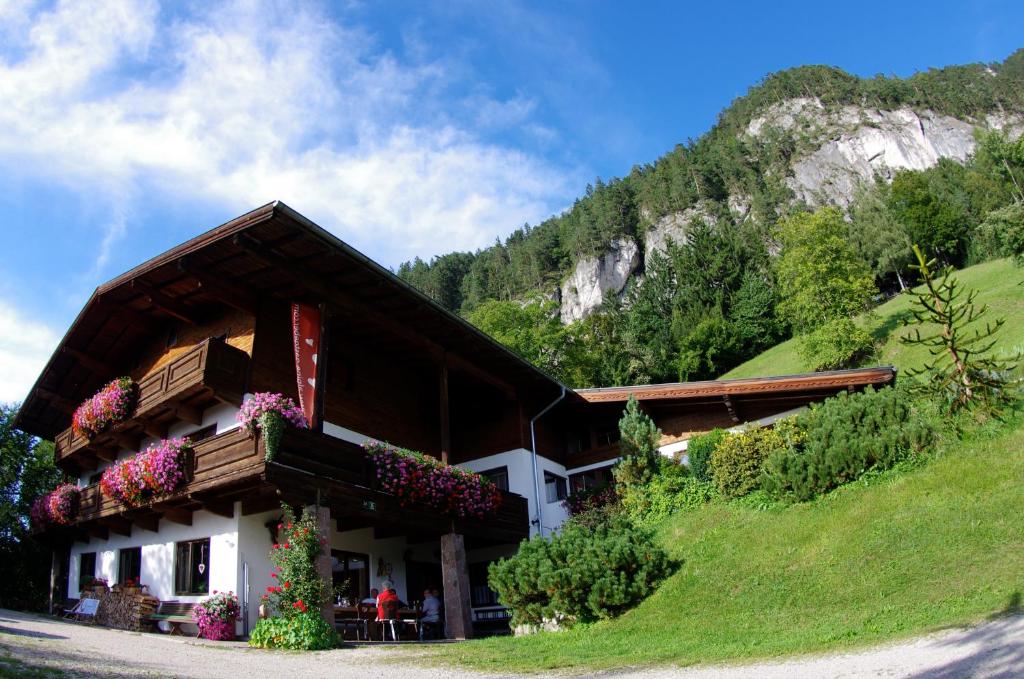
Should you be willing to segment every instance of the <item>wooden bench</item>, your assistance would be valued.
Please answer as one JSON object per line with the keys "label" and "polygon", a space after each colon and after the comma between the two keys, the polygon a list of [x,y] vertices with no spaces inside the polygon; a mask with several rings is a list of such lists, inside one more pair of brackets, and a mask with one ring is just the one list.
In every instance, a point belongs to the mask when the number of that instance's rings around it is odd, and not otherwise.
{"label": "wooden bench", "polygon": [[170,625],[169,635],[182,635],[181,624],[195,624],[191,612],[196,604],[191,602],[162,601],[156,612],[150,615],[146,619],[153,624],[154,628],[159,631],[159,622],[166,622]]}

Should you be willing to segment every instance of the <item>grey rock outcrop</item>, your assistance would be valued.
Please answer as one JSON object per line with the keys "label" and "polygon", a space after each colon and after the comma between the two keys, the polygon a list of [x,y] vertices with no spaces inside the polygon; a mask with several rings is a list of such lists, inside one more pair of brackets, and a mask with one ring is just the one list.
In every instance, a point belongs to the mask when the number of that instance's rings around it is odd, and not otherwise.
{"label": "grey rock outcrop", "polygon": [[644,261],[648,261],[655,251],[663,253],[667,251],[669,241],[679,245],[686,242],[691,225],[694,220],[702,220],[713,227],[717,222],[717,218],[707,205],[697,205],[678,212],[670,213],[661,217],[647,231],[644,237]]}
{"label": "grey rock outcrop", "polygon": [[618,237],[611,242],[608,250],[599,257],[584,257],[578,261],[572,273],[562,286],[560,315],[562,324],[568,324],[584,318],[594,312],[609,294],[616,295],[621,294],[629,280],[640,264],[640,251],[636,242],[629,237]]}

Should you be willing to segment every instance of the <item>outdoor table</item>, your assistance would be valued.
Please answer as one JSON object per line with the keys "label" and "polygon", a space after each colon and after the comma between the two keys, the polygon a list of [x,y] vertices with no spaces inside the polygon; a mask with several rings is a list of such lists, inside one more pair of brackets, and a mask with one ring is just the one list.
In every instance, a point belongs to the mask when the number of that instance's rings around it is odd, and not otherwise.
{"label": "outdoor table", "polygon": [[[414,630],[414,635],[418,640],[418,622],[421,612],[417,609],[407,607],[398,609],[398,618],[403,624],[403,629],[405,624],[413,625]],[[358,611],[356,606],[352,606],[334,605],[334,611],[335,619],[353,619],[358,617]],[[371,639],[380,640],[379,635],[379,627],[375,624],[376,616],[376,606],[374,606],[374,612],[372,616],[369,620],[369,634]]]}

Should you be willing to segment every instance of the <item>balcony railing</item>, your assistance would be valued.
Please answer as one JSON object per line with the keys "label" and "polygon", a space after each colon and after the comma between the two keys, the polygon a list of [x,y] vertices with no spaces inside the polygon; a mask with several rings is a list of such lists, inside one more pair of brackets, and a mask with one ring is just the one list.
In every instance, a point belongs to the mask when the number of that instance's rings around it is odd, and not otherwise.
{"label": "balcony railing", "polygon": [[194,418],[197,410],[218,401],[239,405],[244,391],[248,358],[246,353],[218,339],[207,339],[139,382],[139,398],[134,412],[131,417],[91,439],[76,435],[70,427],[55,438],[55,455],[58,463],[76,453],[91,453],[109,458],[121,448],[136,444],[146,434],[155,435],[166,429],[167,424],[186,411]]}
{"label": "balcony railing", "polygon": [[[189,462],[188,480],[184,487],[175,493],[156,499],[155,504],[163,506],[176,504],[198,493],[203,493],[231,484],[235,485],[248,481],[256,481],[264,469],[263,448],[242,429],[234,429],[193,444],[194,454]],[[82,489],[79,517],[80,522],[115,516],[129,509],[120,503],[103,495],[97,482]]]}

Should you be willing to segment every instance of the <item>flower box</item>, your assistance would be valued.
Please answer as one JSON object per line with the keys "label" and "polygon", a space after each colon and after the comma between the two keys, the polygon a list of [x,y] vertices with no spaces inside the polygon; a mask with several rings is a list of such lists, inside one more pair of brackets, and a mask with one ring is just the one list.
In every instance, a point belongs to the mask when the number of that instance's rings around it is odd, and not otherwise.
{"label": "flower box", "polygon": [[306,428],[307,424],[302,410],[289,398],[279,393],[259,392],[244,402],[237,416],[237,420],[254,438],[258,433],[263,437],[266,461],[272,461],[276,455],[285,424],[300,428]]}
{"label": "flower box", "polygon": [[363,445],[374,466],[377,485],[382,490],[398,497],[402,505],[413,504],[423,504],[434,508],[449,516],[460,518],[474,517],[481,519],[493,514],[502,502],[501,492],[494,484],[481,475],[449,465],[423,454],[399,448],[377,441],[370,441]]}
{"label": "flower box", "polygon": [[112,425],[125,420],[130,417],[137,401],[138,389],[131,377],[121,377],[110,382],[90,398],[85,400],[74,412],[72,420],[72,429],[76,435],[88,438],[92,438]]}
{"label": "flower box", "polygon": [[134,507],[161,496],[169,494],[180,488],[187,480],[187,470],[193,449],[188,438],[180,439],[165,439],[130,458],[115,463],[103,471],[100,484],[103,494],[128,506]]}
{"label": "flower box", "polygon": [[53,491],[38,498],[33,504],[30,510],[30,518],[33,526],[37,529],[42,529],[50,525],[70,525],[77,517],[80,505],[80,491],[75,484],[66,483],[60,485]]}

